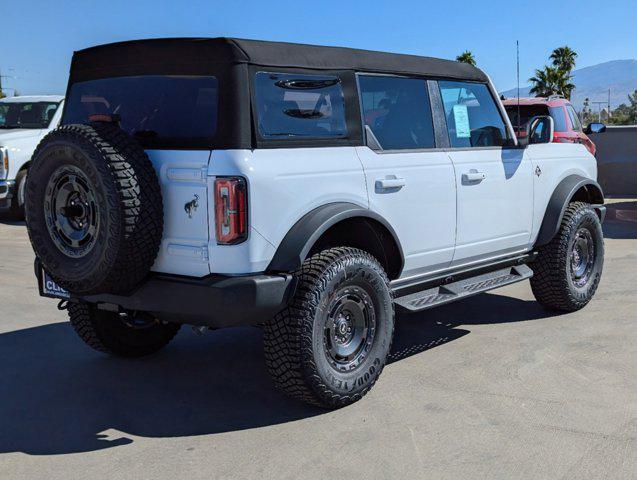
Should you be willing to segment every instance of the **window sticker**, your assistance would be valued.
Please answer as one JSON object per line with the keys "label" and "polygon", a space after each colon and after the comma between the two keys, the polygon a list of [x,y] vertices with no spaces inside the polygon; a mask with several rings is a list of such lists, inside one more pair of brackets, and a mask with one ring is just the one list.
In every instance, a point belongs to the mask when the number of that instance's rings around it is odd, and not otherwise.
{"label": "window sticker", "polygon": [[470,126],[469,123],[468,110],[466,105],[454,105],[453,109],[455,124],[456,138],[470,138],[471,136]]}

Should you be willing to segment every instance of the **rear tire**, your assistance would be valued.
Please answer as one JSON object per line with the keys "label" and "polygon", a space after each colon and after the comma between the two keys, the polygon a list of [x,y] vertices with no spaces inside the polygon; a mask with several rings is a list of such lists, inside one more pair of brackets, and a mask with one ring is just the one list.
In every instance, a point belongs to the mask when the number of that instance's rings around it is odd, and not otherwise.
{"label": "rear tire", "polygon": [[140,314],[127,316],[113,312],[100,310],[93,305],[85,303],[68,303],[68,310],[70,323],[78,335],[88,346],[100,352],[116,356],[131,358],[146,356],[156,352],[168,344],[180,329],[180,324],[164,323],[147,315]]}
{"label": "rear tire", "polygon": [[297,281],[296,293],[289,306],[265,325],[264,340],[266,365],[277,387],[288,395],[311,404],[329,408],[338,408],[359,400],[371,389],[383,370],[390,350],[394,329],[394,306],[388,278],[378,261],[366,252],[346,246],[323,251],[306,260],[295,274]]}
{"label": "rear tire", "polygon": [[583,308],[593,297],[597,289],[603,269],[604,253],[603,233],[600,220],[591,205],[581,202],[573,202],[567,207],[558,232],[550,243],[539,248],[537,259],[530,265],[534,272],[530,282],[533,293],[538,302],[548,309],[567,312],[572,312]]}

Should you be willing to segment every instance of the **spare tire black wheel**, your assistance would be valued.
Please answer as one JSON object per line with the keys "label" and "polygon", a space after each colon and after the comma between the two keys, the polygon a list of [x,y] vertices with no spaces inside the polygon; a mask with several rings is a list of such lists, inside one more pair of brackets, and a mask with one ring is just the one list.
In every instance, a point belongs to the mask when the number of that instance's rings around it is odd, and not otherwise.
{"label": "spare tire black wheel", "polygon": [[75,294],[122,293],[130,290],[147,275],[158,253],[163,227],[163,207],[160,186],[152,163],[140,145],[130,136],[112,123],[92,123],[85,125],[65,125],[49,133],[40,143],[35,151],[27,180],[26,214],[29,237],[35,252],[48,274],[62,287]]}

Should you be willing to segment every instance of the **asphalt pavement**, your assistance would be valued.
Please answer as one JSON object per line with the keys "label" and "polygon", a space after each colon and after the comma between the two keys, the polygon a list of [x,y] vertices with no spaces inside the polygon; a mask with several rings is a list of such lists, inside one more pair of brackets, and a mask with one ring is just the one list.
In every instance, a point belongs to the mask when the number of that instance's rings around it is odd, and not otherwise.
{"label": "asphalt pavement", "polygon": [[[225,329],[200,336],[184,327],[173,343],[155,356],[133,361],[110,358],[91,350],[77,338],[55,301],[38,297],[32,266],[33,259],[24,224],[0,220],[0,479],[12,479],[282,479],[317,478],[384,479],[637,479],[637,223],[629,216],[612,214],[606,225],[606,259],[602,282],[594,300],[580,312],[560,316],[544,311],[533,299],[528,281],[420,314],[400,316],[390,363],[371,393],[354,405],[331,412],[303,405],[276,392],[267,376],[263,363],[261,330],[254,328]],[[628,201],[616,201],[629,211],[636,205]]]}

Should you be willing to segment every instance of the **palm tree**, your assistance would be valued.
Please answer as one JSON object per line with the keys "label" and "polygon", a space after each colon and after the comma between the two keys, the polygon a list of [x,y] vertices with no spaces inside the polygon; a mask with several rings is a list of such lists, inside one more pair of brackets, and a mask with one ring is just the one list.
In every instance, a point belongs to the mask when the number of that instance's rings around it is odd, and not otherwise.
{"label": "palm tree", "polygon": [[559,47],[554,49],[550,56],[553,66],[570,74],[575,66],[578,54],[568,46]]}
{"label": "palm tree", "polygon": [[535,75],[528,80],[533,84],[530,93],[535,95],[537,97],[548,97],[557,93],[556,78],[556,69],[545,65],[544,69],[535,69]]}
{"label": "palm tree", "polygon": [[456,56],[456,61],[469,64],[473,66],[476,66],[476,61],[474,56],[472,52],[468,50],[466,50],[460,55]]}
{"label": "palm tree", "polygon": [[534,76],[528,80],[533,84],[530,93],[538,97],[548,97],[552,95],[561,95],[570,100],[572,92],[576,87],[571,81],[572,78],[569,72],[564,71],[556,67],[545,66],[544,69],[536,70]]}

